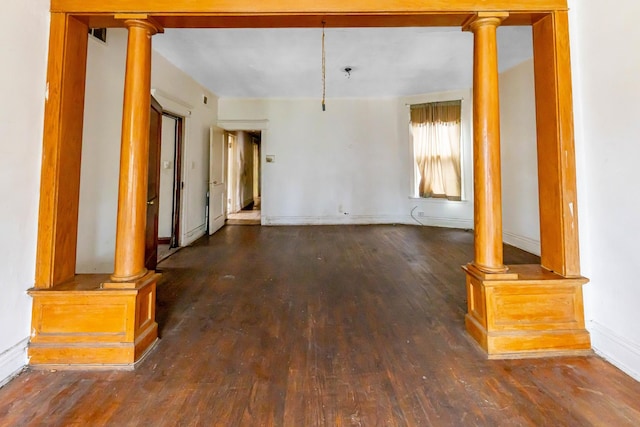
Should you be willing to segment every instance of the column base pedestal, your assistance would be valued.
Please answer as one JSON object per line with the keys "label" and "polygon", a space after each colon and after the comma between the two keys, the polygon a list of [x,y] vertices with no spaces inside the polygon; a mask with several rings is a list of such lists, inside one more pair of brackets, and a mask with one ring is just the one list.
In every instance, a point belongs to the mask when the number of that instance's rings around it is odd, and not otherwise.
{"label": "column base pedestal", "polygon": [[32,332],[28,350],[29,364],[34,366],[47,365],[66,365],[86,367],[102,367],[106,365],[125,367],[131,367],[144,356],[157,340],[158,325],[155,320],[156,285],[160,275],[152,271],[125,288],[105,289],[100,284],[110,281],[108,275],[77,275],[73,280],[49,289],[30,289],[28,293],[33,297],[32,322]]}
{"label": "column base pedestal", "polygon": [[513,358],[585,354],[590,353],[590,337],[585,328],[583,306],[582,287],[588,280],[583,277],[567,278],[548,271],[537,265],[515,265],[509,267],[509,275],[478,274],[476,269],[465,266],[468,304],[468,312],[465,317],[466,329],[487,353],[489,358]]}

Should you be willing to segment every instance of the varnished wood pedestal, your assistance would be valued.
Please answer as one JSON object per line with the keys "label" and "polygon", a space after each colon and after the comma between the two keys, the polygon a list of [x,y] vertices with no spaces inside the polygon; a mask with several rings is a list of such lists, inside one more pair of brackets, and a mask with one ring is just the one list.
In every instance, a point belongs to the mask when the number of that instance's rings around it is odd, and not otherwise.
{"label": "varnished wood pedestal", "polygon": [[156,283],[161,274],[150,272],[137,281],[118,288],[104,288],[101,284],[109,280],[108,275],[77,275],[73,280],[50,289],[31,289],[28,293],[33,297],[32,332],[28,352],[30,365],[70,365],[87,366],[112,365],[133,366],[157,340],[157,325],[155,315]]}
{"label": "varnished wood pedestal", "polygon": [[590,349],[590,338],[584,323],[582,287],[588,280],[582,277],[566,278],[548,271],[537,265],[511,265],[507,275],[484,275],[470,264],[462,268],[466,273],[468,308],[465,320],[467,330],[487,353],[489,358],[507,358],[589,353]]}

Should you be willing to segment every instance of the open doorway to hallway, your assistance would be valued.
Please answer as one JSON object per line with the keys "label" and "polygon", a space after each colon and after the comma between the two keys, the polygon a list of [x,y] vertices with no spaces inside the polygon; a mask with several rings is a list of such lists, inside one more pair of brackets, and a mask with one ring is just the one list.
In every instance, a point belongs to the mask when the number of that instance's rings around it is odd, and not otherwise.
{"label": "open doorway to hallway", "polygon": [[162,117],[161,149],[160,158],[160,180],[158,226],[158,261],[169,256],[179,248],[180,216],[182,176],[182,164],[183,117],[164,111]]}
{"label": "open doorway to hallway", "polygon": [[228,149],[228,175],[227,180],[228,188],[227,225],[261,225],[261,131],[236,131],[227,133]]}

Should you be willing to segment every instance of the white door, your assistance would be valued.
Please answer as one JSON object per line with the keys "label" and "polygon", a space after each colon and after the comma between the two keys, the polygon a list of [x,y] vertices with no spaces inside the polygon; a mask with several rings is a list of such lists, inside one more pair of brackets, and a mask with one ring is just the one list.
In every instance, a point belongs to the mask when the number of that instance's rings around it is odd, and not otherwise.
{"label": "white door", "polygon": [[211,127],[210,134],[210,171],[209,192],[210,196],[209,201],[209,234],[213,234],[224,225],[226,217],[226,188],[225,171],[226,147],[224,130],[217,127]]}

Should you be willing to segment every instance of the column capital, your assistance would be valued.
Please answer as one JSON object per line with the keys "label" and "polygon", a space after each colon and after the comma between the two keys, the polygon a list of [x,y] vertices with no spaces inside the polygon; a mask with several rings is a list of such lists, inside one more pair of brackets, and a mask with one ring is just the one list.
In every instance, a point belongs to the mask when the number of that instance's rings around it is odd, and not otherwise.
{"label": "column capital", "polygon": [[147,30],[150,35],[153,35],[157,33],[163,33],[165,28],[153,18],[148,15],[144,14],[118,14],[113,16],[115,19],[123,21],[126,28],[130,28],[134,27],[143,28]]}
{"label": "column capital", "polygon": [[462,25],[462,31],[469,31],[473,32],[479,27],[489,25],[497,27],[509,16],[509,12],[478,12],[465,20]]}

